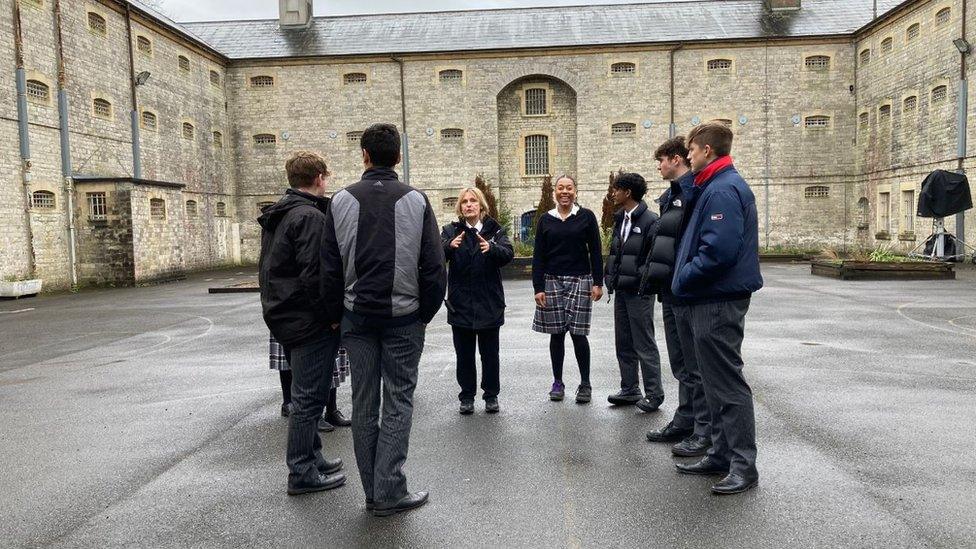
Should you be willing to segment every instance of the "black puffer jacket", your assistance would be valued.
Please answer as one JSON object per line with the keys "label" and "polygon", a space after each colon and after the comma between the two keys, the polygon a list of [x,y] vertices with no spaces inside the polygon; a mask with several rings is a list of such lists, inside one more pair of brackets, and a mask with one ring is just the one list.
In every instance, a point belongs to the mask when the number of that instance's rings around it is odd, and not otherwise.
{"label": "black puffer jacket", "polygon": [[641,295],[650,295],[657,294],[662,302],[671,303],[677,302],[670,290],[674,271],[677,248],[683,225],[683,219],[686,214],[685,199],[694,183],[694,175],[689,171],[682,177],[671,182],[671,187],[662,194],[658,201],[661,214],[652,248],[642,269],[641,286],[640,291]]}
{"label": "black puffer jacket", "polygon": [[631,216],[631,224],[628,238],[623,243],[620,234],[625,213],[622,209],[615,214],[614,223],[605,279],[608,292],[621,291],[634,293],[638,291],[640,280],[640,266],[643,265],[650,250],[658,219],[658,215],[651,211],[644,202],[639,202]]}
{"label": "black puffer jacket", "polygon": [[261,249],[259,264],[259,284],[264,319],[273,336],[287,349],[312,341],[331,329],[325,315],[321,274],[323,262],[322,239],[325,227],[325,216],[330,200],[289,188],[282,199],[264,209],[258,221],[262,228]]}
{"label": "black puffer jacket", "polygon": [[[463,220],[444,225],[441,236],[448,265],[448,295],[446,300],[449,325],[475,330],[500,327],[504,324],[505,301],[500,269],[514,258],[513,247],[504,230],[493,218],[485,217],[480,235],[491,244],[488,253],[482,253],[475,229],[468,227]],[[451,248],[450,243],[462,231],[466,233],[459,248]]]}

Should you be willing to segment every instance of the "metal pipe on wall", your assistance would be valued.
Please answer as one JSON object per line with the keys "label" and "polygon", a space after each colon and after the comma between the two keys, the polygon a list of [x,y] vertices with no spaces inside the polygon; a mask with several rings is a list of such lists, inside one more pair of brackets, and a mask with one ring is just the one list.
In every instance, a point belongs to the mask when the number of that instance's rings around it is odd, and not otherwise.
{"label": "metal pipe on wall", "polygon": [[[957,127],[957,173],[965,174],[964,161],[967,155],[968,106],[968,83],[966,65],[967,55],[972,52],[960,52],[960,77],[958,94]],[[965,240],[965,212],[958,212],[956,216],[956,234],[960,239]],[[962,0],[961,27],[961,38],[967,42],[966,33],[967,0]]]}
{"label": "metal pipe on wall", "polygon": [[28,266],[28,276],[34,278],[36,270],[36,262],[32,224],[31,205],[32,200],[30,186],[32,165],[31,161],[26,88],[26,76],[24,65],[23,40],[20,9],[20,0],[14,0],[13,7],[14,41],[16,65],[16,88],[17,100],[19,148],[21,160],[21,169],[24,197],[24,206],[25,226],[28,248],[27,262]]}
{"label": "metal pipe on wall", "polygon": [[78,284],[77,269],[76,234],[74,204],[74,192],[71,163],[68,101],[66,89],[66,70],[64,61],[62,28],[61,5],[60,0],[54,0],[53,8],[54,12],[56,43],[56,53],[58,68],[58,103],[62,175],[66,200],[67,225],[68,237],[68,250],[71,280],[74,287]]}
{"label": "metal pipe on wall", "polygon": [[399,71],[401,98],[402,151],[403,179],[403,183],[409,183],[410,178],[409,173],[409,145],[408,138],[406,109],[405,92],[404,63],[402,59],[394,57],[390,58],[399,65]]}
{"label": "metal pipe on wall", "polygon": [[132,142],[133,168],[133,178],[138,179],[142,178],[140,143],[139,119],[136,94],[136,79],[134,69],[134,61],[132,39],[132,25],[130,5],[127,1],[126,6],[126,19],[129,67],[131,104],[130,119]]}

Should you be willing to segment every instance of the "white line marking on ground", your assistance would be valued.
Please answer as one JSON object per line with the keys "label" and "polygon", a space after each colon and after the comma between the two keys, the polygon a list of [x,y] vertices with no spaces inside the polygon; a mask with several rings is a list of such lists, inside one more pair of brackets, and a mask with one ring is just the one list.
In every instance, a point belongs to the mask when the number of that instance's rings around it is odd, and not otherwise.
{"label": "white line marking on ground", "polygon": [[0,314],[15,314],[27,312],[35,310],[34,308],[27,308],[25,309],[16,310],[10,311],[0,311]]}
{"label": "white line marking on ground", "polygon": [[217,397],[242,393],[268,390],[268,387],[259,387],[257,388],[245,389],[233,391],[229,391],[210,393],[202,395],[172,399],[161,401],[156,401],[148,402],[141,404],[144,406],[156,405],[200,399]]}
{"label": "white line marking on ground", "polygon": [[956,335],[961,335],[976,338],[976,333],[963,332],[929,324],[910,317],[903,312],[904,309],[914,304],[915,302],[900,304],[896,309],[896,312],[902,317],[914,323],[936,330]]}

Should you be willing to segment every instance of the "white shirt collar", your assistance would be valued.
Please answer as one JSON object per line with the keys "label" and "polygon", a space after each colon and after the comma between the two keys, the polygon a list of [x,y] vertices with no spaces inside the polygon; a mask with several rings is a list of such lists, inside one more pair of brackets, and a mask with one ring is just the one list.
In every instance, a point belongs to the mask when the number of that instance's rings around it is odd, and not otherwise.
{"label": "white shirt collar", "polygon": [[[551,209],[548,213],[558,219],[563,220],[558,211],[558,207]],[[578,204],[574,204],[567,218],[567,219],[572,216],[577,214],[580,208]]]}
{"label": "white shirt collar", "polygon": [[470,225],[467,221],[465,221],[465,225],[470,228],[474,228],[477,232],[481,232],[483,228],[483,223],[484,222],[480,221],[475,225],[474,226]]}
{"label": "white shirt collar", "polygon": [[641,203],[637,203],[630,211],[625,211],[625,216],[628,217],[632,218],[634,212],[640,204]]}

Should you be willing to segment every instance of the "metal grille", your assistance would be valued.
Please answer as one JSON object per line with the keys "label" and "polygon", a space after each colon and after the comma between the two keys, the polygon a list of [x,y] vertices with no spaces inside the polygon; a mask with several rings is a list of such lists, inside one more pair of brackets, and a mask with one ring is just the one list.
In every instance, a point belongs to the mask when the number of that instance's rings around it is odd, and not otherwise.
{"label": "metal grille", "polygon": [[611,127],[611,134],[615,136],[631,136],[635,135],[636,131],[636,125],[632,123],[614,123]]}
{"label": "metal grille", "polygon": [[931,99],[932,104],[939,104],[945,101],[947,96],[947,87],[943,85],[937,87],[932,90]]}
{"label": "metal grille", "polygon": [[187,217],[192,218],[197,217],[198,211],[197,202],[193,200],[187,200],[186,203],[186,213]]}
{"label": "metal grille", "polygon": [[147,54],[152,54],[152,45],[151,41],[147,38],[143,36],[137,36],[137,49],[141,52]]}
{"label": "metal grille", "polygon": [[46,209],[48,210],[55,209],[56,205],[55,196],[53,192],[40,190],[32,192],[32,199],[31,206],[35,209]]}
{"label": "metal grille", "polygon": [[914,114],[917,108],[917,96],[911,96],[904,99],[903,106],[903,114]]}
{"label": "metal grille", "polygon": [[439,79],[441,83],[452,84],[460,83],[463,78],[463,71],[456,69],[447,69],[439,72]]}
{"label": "metal grille", "polygon": [[636,72],[636,66],[634,63],[624,62],[619,62],[611,65],[611,73],[616,74],[630,74]]}
{"label": "metal grille", "polygon": [[184,122],[182,125],[182,134],[183,138],[192,140],[194,136],[194,126],[188,122]]}
{"label": "metal grille", "polygon": [[707,62],[707,70],[712,71],[727,72],[731,70],[732,66],[732,61],[729,59],[712,59]]}
{"label": "metal grille", "polygon": [[353,84],[362,84],[367,82],[367,75],[364,73],[348,73],[343,75],[343,80],[344,84],[348,85]]}
{"label": "metal grille", "polygon": [[814,56],[805,57],[805,65],[806,69],[814,71],[825,71],[830,69],[830,57],[823,55],[816,55]]}
{"label": "metal grille", "polygon": [[951,9],[947,7],[939,11],[936,15],[936,21],[937,25],[943,25],[949,22],[951,17]]}
{"label": "metal grille", "polygon": [[221,202],[217,202],[215,206],[216,214],[216,216],[221,217],[225,217],[226,215],[226,207],[225,203]]}
{"label": "metal grille", "polygon": [[819,186],[809,186],[804,189],[804,198],[829,198],[829,186]]}
{"label": "metal grille", "polygon": [[35,80],[28,80],[26,83],[26,93],[28,98],[45,103],[49,102],[50,96],[50,90],[48,86],[42,82]]}
{"label": "metal grille", "polygon": [[532,176],[537,175],[547,175],[549,172],[549,159],[548,136],[542,135],[530,135],[525,138],[525,169],[526,175]]}
{"label": "metal grille", "polygon": [[884,105],[879,108],[879,114],[878,112],[879,119],[879,123],[886,124],[890,122],[891,114],[891,105]]}
{"label": "metal grille", "polygon": [[830,119],[828,116],[816,115],[818,116],[812,116],[806,117],[805,122],[805,127],[815,129],[823,129],[829,127]]}
{"label": "metal grille", "polygon": [[212,135],[214,147],[217,148],[222,148],[223,143],[222,142],[222,134],[218,131],[214,131]]}
{"label": "metal grille", "polygon": [[178,58],[178,64],[180,69],[186,71],[190,71],[190,62],[188,58],[184,56],[180,55]]}
{"label": "metal grille", "polygon": [[441,130],[441,139],[449,141],[458,141],[462,139],[464,133],[462,129],[454,128],[450,128]]}
{"label": "metal grille", "polygon": [[871,54],[870,49],[865,49],[860,52],[859,59],[862,66],[870,64]]}
{"label": "metal grille", "polygon": [[906,39],[909,41],[917,39],[920,33],[920,25],[917,23],[912,25],[907,29],[906,34]]}
{"label": "metal grille", "polygon": [[104,36],[107,32],[106,20],[99,14],[92,12],[88,12],[88,20],[89,28],[91,31]]}
{"label": "metal grille", "polygon": [[276,144],[276,136],[272,134],[258,134],[253,136],[254,144],[258,146],[266,146],[264,147],[272,146]]}
{"label": "metal grille", "polygon": [[209,77],[211,85],[219,87],[221,82],[220,76],[218,72],[211,70],[209,73]]}
{"label": "metal grille", "polygon": [[155,220],[164,220],[166,215],[165,210],[165,200],[157,198],[151,198],[150,201],[150,217]]}
{"label": "metal grille", "polygon": [[111,103],[103,98],[96,98],[93,102],[93,111],[95,115],[104,118],[111,118]]}
{"label": "metal grille", "polygon": [[862,112],[859,116],[859,124],[862,129],[866,129],[868,127],[869,123],[869,114],[866,112]]}
{"label": "metal grille", "polygon": [[257,88],[266,88],[274,86],[274,79],[272,76],[264,75],[258,75],[260,76],[255,76],[250,79],[251,86]]}
{"label": "metal grille", "polygon": [[106,193],[102,192],[86,193],[88,203],[89,215],[89,219],[94,220],[104,220],[107,216],[107,206]]}
{"label": "metal grille", "polygon": [[141,116],[142,124],[145,129],[154,130],[157,128],[157,118],[155,114],[149,111],[143,111]]}
{"label": "metal grille", "polygon": [[530,88],[525,91],[525,115],[543,115],[547,113],[547,106],[546,89],[540,88]]}
{"label": "metal grille", "polygon": [[346,140],[351,143],[356,143],[356,144],[360,143],[363,133],[362,131],[355,131],[351,132],[346,132]]}
{"label": "metal grille", "polygon": [[881,43],[881,49],[882,53],[890,53],[893,49],[893,39],[890,37],[884,39]]}

